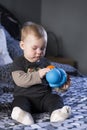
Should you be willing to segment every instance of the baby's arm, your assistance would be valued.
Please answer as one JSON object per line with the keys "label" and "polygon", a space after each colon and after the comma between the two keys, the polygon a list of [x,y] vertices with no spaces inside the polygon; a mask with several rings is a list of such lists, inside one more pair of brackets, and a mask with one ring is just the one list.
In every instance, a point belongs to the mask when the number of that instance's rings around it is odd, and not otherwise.
{"label": "baby's arm", "polygon": [[21,87],[25,87],[25,88],[29,87],[33,85],[42,83],[41,79],[39,75],[39,72],[37,71],[32,72],[28,71],[27,72],[26,74],[25,72],[21,70],[16,70],[18,71],[13,71],[12,74],[13,79],[16,85],[20,86]]}
{"label": "baby's arm", "polygon": [[16,85],[20,86],[21,87],[25,87],[26,88],[36,84],[41,84],[42,82],[42,80],[41,80],[50,69],[46,68],[42,68],[44,69],[41,69],[37,71],[28,71],[31,69],[29,69],[26,74],[25,72],[21,70],[13,71],[12,74],[13,79]]}

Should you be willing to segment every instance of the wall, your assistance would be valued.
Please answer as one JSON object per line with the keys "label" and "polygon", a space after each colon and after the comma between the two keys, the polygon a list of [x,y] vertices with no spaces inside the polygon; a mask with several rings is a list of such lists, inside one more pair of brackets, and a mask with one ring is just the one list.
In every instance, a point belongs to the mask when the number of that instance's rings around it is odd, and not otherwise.
{"label": "wall", "polygon": [[14,14],[15,14],[17,18],[18,18],[21,23],[24,23],[26,21],[33,21],[39,23],[40,23],[41,18],[40,20],[41,12],[41,0],[36,0],[38,1],[34,0],[0,0],[0,4],[4,5],[4,6],[8,9]]}
{"label": "wall", "polygon": [[62,52],[65,57],[68,57],[73,59],[77,61],[79,66],[79,69],[82,73],[87,74],[87,57],[86,59],[87,51],[87,0],[42,0],[42,8],[41,17],[41,21],[43,25],[47,26],[48,29],[54,32],[57,36],[57,37],[62,39],[61,45],[62,43],[63,48]]}
{"label": "wall", "polygon": [[[59,39],[61,39],[61,43],[63,48],[61,52],[62,52],[65,57],[68,57],[73,59],[77,61],[79,65],[79,69],[82,73],[87,74],[87,57],[86,59],[87,51],[87,0],[47,0],[7,0],[0,0],[0,4],[4,5],[6,7],[12,12],[16,15],[16,16],[21,22],[22,23],[28,20],[37,22],[38,23],[42,22],[43,25],[47,26],[48,30],[52,31],[56,34]],[[42,1],[42,5],[41,3]]]}

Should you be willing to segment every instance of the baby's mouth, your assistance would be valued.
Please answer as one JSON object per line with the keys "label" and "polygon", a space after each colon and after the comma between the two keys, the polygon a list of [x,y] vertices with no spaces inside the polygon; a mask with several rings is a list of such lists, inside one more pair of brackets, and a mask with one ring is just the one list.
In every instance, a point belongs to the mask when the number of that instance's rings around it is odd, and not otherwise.
{"label": "baby's mouth", "polygon": [[37,60],[38,59],[42,56],[40,55],[41,56],[36,56]]}

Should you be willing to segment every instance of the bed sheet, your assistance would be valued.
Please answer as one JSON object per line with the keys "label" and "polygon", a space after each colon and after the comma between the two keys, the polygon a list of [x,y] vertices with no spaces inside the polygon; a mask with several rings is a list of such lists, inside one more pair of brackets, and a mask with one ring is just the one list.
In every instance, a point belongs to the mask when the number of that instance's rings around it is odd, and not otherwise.
{"label": "bed sheet", "polygon": [[[1,110],[0,115],[0,130],[70,130],[87,130],[87,77],[78,77],[72,76],[71,79],[71,85],[68,91],[64,93],[57,93],[60,94],[62,96],[65,103],[65,105],[67,105],[71,106],[72,110],[72,114],[71,114],[70,118],[67,119],[63,122],[54,123],[50,123],[49,118],[49,113],[42,113],[33,115],[33,116],[35,120],[36,121],[34,125],[28,126],[23,125],[11,119],[10,115],[11,113],[10,109],[10,105],[13,99],[13,97],[12,92],[8,92],[1,95],[0,98],[0,104],[5,104],[3,110]],[[9,105],[6,104],[8,103]],[[55,92],[54,90],[53,92]]]}

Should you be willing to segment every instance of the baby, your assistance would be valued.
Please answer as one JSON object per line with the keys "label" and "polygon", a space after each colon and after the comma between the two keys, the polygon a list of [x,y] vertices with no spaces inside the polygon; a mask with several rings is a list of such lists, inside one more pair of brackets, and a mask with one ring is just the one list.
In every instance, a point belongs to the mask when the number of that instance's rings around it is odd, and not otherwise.
{"label": "baby", "polygon": [[[54,122],[63,121],[69,117],[71,113],[71,107],[67,106],[64,106],[64,104],[62,98],[57,94],[52,93],[52,89],[51,88],[47,82],[45,77],[46,73],[50,71],[50,69],[46,67],[51,63],[44,57],[45,55],[47,44],[47,35],[46,31],[42,26],[32,22],[26,22],[23,26],[21,30],[21,37],[20,46],[23,51],[23,55],[14,60],[12,70],[12,77],[14,81],[15,85],[14,92],[14,96],[13,107],[11,115],[12,119],[13,119],[21,123],[26,125],[30,125],[34,123],[34,120],[32,116],[32,113],[39,112],[49,112],[50,116],[50,122]],[[68,79],[67,82],[62,88],[67,89],[69,86],[70,82]]]}

